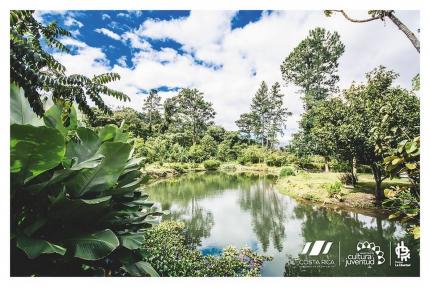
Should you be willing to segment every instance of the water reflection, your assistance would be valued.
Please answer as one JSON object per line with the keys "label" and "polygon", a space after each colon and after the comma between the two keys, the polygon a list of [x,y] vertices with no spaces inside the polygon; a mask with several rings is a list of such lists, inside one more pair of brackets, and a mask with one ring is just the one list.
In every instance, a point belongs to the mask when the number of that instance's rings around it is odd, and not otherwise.
{"label": "water reflection", "polygon": [[[401,224],[386,220],[378,216],[370,216],[348,211],[335,211],[306,204],[299,204],[294,200],[277,192],[273,185],[273,179],[263,176],[244,174],[229,175],[221,173],[188,174],[173,181],[165,182],[146,188],[152,199],[163,209],[169,209],[171,213],[165,218],[184,221],[189,231],[189,240],[205,254],[218,254],[222,248],[231,245],[238,247],[248,246],[257,251],[274,257],[273,261],[265,263],[263,270],[263,276],[330,276],[417,275],[419,268],[418,242],[406,235],[404,228]],[[334,245],[329,255],[337,259],[336,266],[332,268],[304,269],[291,265],[291,260],[298,257],[306,242],[312,242],[318,240],[332,241]],[[387,263],[377,268],[345,268],[344,260],[348,252],[354,252],[359,240],[377,242],[386,253]],[[412,267],[400,269],[391,268],[388,263],[390,252],[390,244],[397,242],[402,239],[412,251],[411,257]],[[339,255],[339,243],[342,247]]]}

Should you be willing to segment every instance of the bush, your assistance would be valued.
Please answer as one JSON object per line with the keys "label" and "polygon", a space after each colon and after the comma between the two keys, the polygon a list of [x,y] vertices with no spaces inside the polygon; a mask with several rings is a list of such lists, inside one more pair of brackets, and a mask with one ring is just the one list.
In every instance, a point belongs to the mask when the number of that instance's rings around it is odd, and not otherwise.
{"label": "bush", "polygon": [[357,176],[351,173],[343,173],[338,177],[341,183],[345,185],[353,185],[354,182],[357,182]]}
{"label": "bush", "polygon": [[253,145],[254,146],[249,146],[244,149],[241,153],[238,159],[239,163],[242,164],[252,163],[252,164],[265,162],[264,161],[264,160],[267,154],[267,150],[264,148],[259,146]]}
{"label": "bush", "polygon": [[180,173],[185,173],[185,169],[187,169],[187,165],[185,165],[181,163],[171,163],[169,166],[177,172]]}
{"label": "bush", "polygon": [[45,113],[50,117],[44,126],[36,126],[16,124],[11,125],[11,235],[11,276],[58,276],[101,275],[120,276],[131,274],[130,270],[143,263],[140,245],[144,240],[143,230],[151,226],[155,216],[162,214],[151,210],[152,203],[146,201],[147,196],[139,189],[144,176],[140,170],[140,160],[132,157],[129,134],[114,125],[108,125],[96,130],[75,126],[76,117],[70,116],[70,123],[66,128],[62,122],[60,106],[54,106]]}
{"label": "bush", "polygon": [[266,160],[266,164],[269,166],[274,166],[279,167],[287,163],[286,156],[276,152],[274,152],[267,156]]}
{"label": "bush", "polygon": [[295,176],[296,172],[293,167],[287,166],[288,167],[283,167],[280,171],[280,176],[282,177],[291,176]]}
{"label": "bush", "polygon": [[218,160],[214,160],[210,159],[211,160],[207,160],[203,162],[204,168],[208,170],[217,170],[220,166],[220,162]]}
{"label": "bush", "polygon": [[326,190],[328,193],[329,197],[338,199],[339,201],[343,201],[342,184],[342,183],[337,181],[337,182],[330,184],[326,186]]}
{"label": "bush", "polygon": [[184,224],[180,222],[168,221],[164,221],[157,226],[145,232],[145,241],[143,247],[147,253],[146,259],[161,276],[188,277],[200,277],[227,276],[231,277],[246,276],[259,276],[263,262],[271,259],[270,257],[262,256],[255,253],[249,248],[238,249],[231,247],[225,248],[220,255],[216,256],[209,255],[205,256],[190,244],[186,241],[186,230]]}

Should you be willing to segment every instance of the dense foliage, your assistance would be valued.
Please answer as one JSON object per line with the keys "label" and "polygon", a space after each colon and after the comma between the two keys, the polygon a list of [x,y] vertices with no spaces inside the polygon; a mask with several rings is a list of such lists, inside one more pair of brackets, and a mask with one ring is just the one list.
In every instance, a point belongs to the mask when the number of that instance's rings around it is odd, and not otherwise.
{"label": "dense foliage", "polygon": [[63,117],[67,117],[73,103],[77,103],[80,110],[90,117],[94,116],[88,102],[88,98],[100,109],[107,113],[111,111],[102,99],[102,95],[108,95],[124,101],[130,98],[123,93],[109,88],[106,84],[121,78],[117,73],[107,73],[94,76],[90,78],[79,74],[67,75],[65,67],[46,51],[46,47],[64,53],[69,53],[68,49],[61,41],[61,37],[71,36],[70,32],[60,27],[54,22],[45,26],[37,21],[33,16],[33,11],[19,10],[11,10],[10,15],[10,71],[11,81],[25,90],[25,96],[34,112],[39,116],[44,115],[44,102],[48,97],[58,104],[62,104],[66,108]]}
{"label": "dense foliage", "polygon": [[249,276],[259,276],[263,262],[272,258],[258,255],[248,248],[244,248],[239,250],[233,247],[227,247],[218,256],[204,255],[187,242],[186,230],[183,223],[170,221],[166,221],[145,232],[145,237],[144,248],[147,252],[145,260],[151,263],[160,274],[162,276],[191,277],[199,276],[204,277],[211,277],[228,276],[232,277]]}
{"label": "dense foliage", "polygon": [[[12,275],[96,275],[122,275],[131,274],[130,269],[140,269],[142,274],[155,274],[150,266],[139,267],[143,262],[141,246],[144,239],[142,231],[152,225],[153,217],[163,214],[151,210],[152,203],[146,201],[147,196],[139,188],[143,178],[140,168],[140,158],[133,158],[132,146],[129,134],[114,125],[108,125],[95,131],[87,128],[77,126],[76,113],[71,112],[69,125],[65,126],[61,118],[61,106],[53,105],[44,115],[44,123],[39,126],[30,125],[25,122],[11,124],[11,229]],[[12,123],[24,119],[13,113]],[[11,99],[19,99],[24,100],[22,95],[13,95]],[[15,87],[13,93],[20,92]]]}

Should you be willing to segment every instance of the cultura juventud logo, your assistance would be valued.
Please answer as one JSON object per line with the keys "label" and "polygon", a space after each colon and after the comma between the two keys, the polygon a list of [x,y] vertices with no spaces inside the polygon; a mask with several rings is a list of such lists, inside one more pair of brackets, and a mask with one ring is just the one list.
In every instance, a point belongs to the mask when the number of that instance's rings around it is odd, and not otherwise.
{"label": "cultura juventud logo", "polygon": [[366,266],[370,268],[375,265],[381,265],[385,262],[384,253],[379,246],[372,242],[370,243],[366,241],[364,242],[358,242],[356,248],[357,252],[354,254],[349,254],[345,261],[345,267],[352,266]]}

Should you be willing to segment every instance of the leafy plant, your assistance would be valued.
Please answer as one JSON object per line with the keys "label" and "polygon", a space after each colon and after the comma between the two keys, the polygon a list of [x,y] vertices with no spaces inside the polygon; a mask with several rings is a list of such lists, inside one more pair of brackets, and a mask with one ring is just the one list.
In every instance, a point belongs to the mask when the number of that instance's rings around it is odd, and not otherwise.
{"label": "leafy plant", "polygon": [[281,177],[292,176],[296,175],[296,172],[293,167],[289,166],[285,166],[287,167],[283,167],[280,171],[280,175]]}
{"label": "leafy plant", "polygon": [[416,197],[412,194],[410,188],[396,186],[392,188],[383,190],[387,198],[382,204],[385,208],[390,210],[392,212],[388,218],[391,219],[400,218],[402,222],[409,222],[407,221],[417,222],[419,217],[420,209],[420,204]]}
{"label": "leafy plant", "polygon": [[[133,275],[129,270],[144,266],[142,249],[143,230],[153,225],[155,217],[163,213],[151,210],[152,204],[139,187],[143,178],[140,168],[141,158],[133,158],[129,135],[116,126],[109,125],[95,131],[74,125],[76,114],[71,113],[68,128],[61,119],[60,107],[55,105],[45,113],[45,126],[36,126],[16,124],[11,124],[11,219],[12,275],[76,275],[80,274]],[[36,267],[43,264],[43,270]],[[149,274],[148,268],[143,268]]]}
{"label": "leafy plant", "polygon": [[262,256],[255,253],[248,248],[238,249],[232,247],[228,247],[223,250],[219,256],[205,256],[194,247],[187,242],[185,225],[181,222],[165,221],[154,227],[144,232],[145,240],[143,244],[144,248],[147,252],[145,258],[161,276],[173,276],[177,277],[192,276],[228,276],[232,277],[243,276],[259,276],[263,262],[271,259],[272,257]]}
{"label": "leafy plant", "polygon": [[46,51],[44,47],[66,53],[71,51],[60,41],[60,37],[67,37],[71,36],[70,32],[60,27],[54,22],[45,26],[37,21],[33,16],[33,11],[23,10],[11,10],[10,15],[10,68],[11,82],[15,83],[25,91],[25,96],[34,112],[39,116],[44,115],[44,94],[48,94],[58,104],[63,105],[67,111],[62,115],[66,118],[73,102],[76,102],[80,110],[90,117],[94,116],[87,99],[91,100],[95,105],[106,113],[112,112],[102,99],[102,94],[114,97],[122,101],[130,100],[128,96],[121,92],[110,88],[105,84],[121,79],[118,73],[108,73],[96,75],[91,78],[78,74],[66,75],[66,68]]}
{"label": "leafy plant", "polygon": [[326,190],[329,195],[329,197],[334,198],[340,201],[341,201],[345,200],[343,198],[342,186],[341,182],[337,182],[339,181],[336,182],[331,184],[329,184],[326,186]]}
{"label": "leafy plant", "polygon": [[353,185],[358,180],[356,175],[351,173],[352,172],[346,172],[348,173],[343,173],[338,177],[341,183],[345,185]]}
{"label": "leafy plant", "polygon": [[210,170],[217,170],[220,166],[221,163],[217,160],[214,160],[210,159],[203,162],[203,164],[205,169]]}

